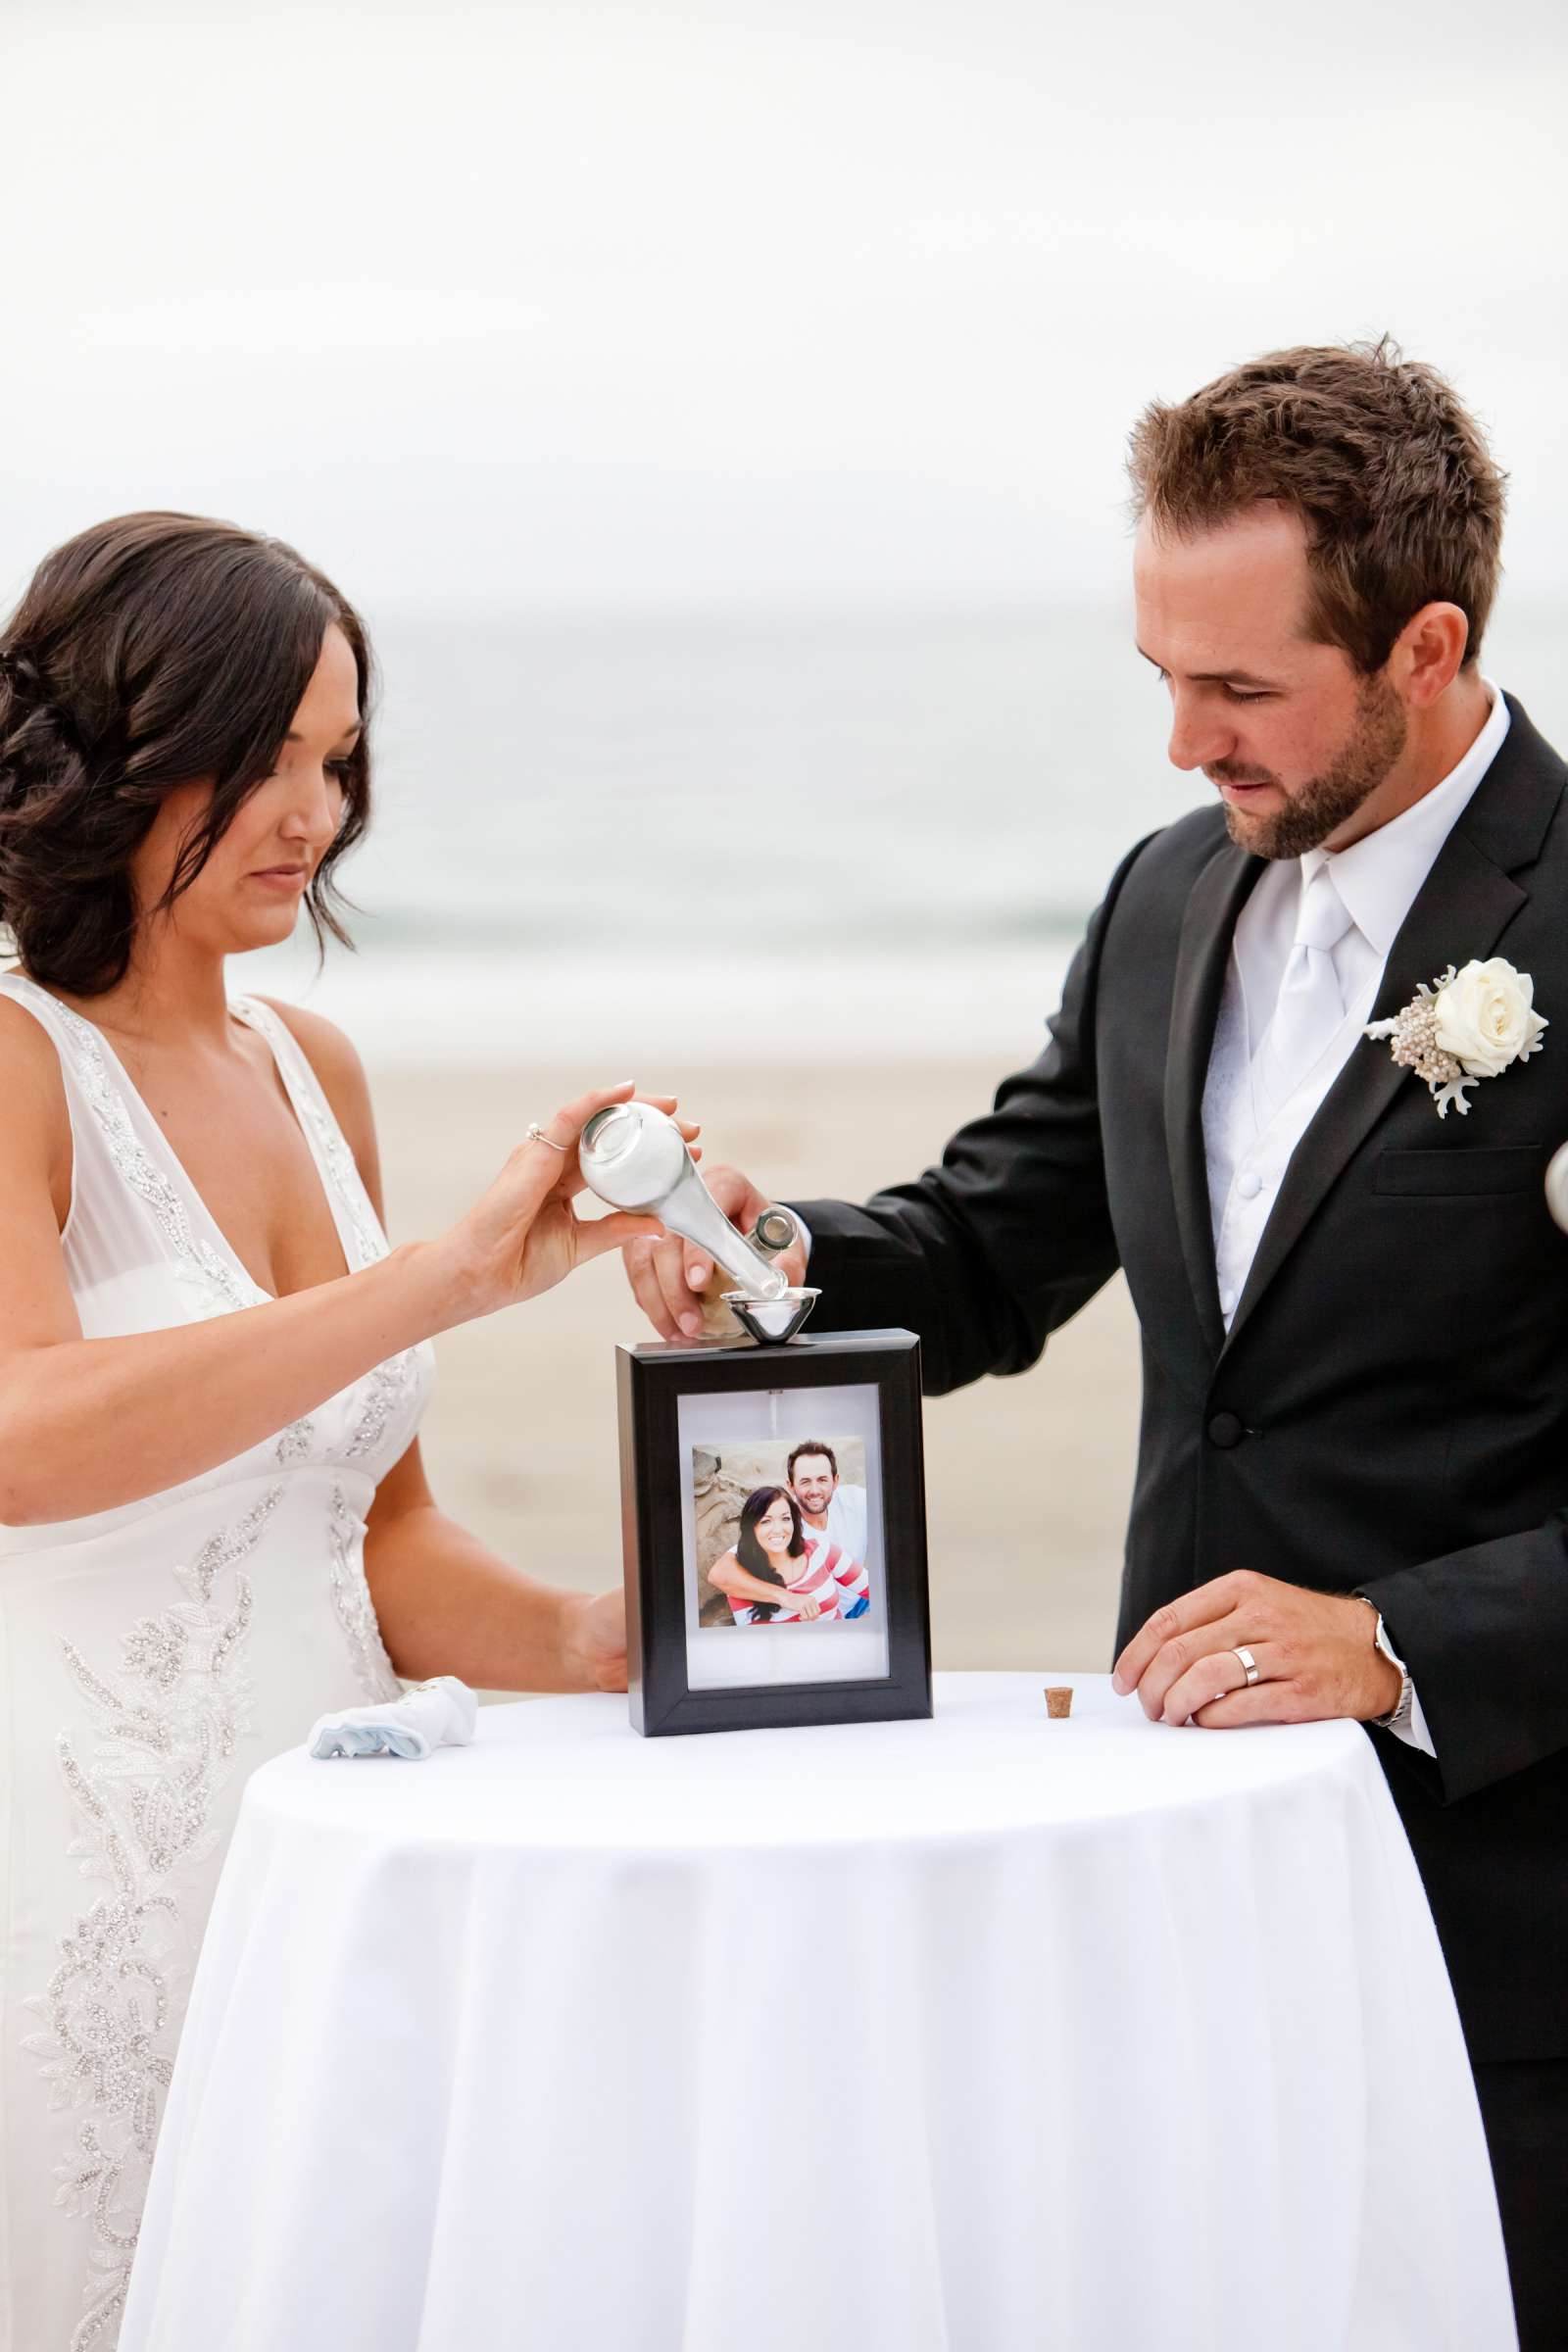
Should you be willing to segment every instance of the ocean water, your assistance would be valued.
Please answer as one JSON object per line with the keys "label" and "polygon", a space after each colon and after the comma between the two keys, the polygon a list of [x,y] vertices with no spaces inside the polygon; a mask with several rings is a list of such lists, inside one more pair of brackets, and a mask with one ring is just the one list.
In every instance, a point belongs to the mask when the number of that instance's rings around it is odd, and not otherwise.
{"label": "ocean water", "polygon": [[[303,946],[249,960],[235,981],[305,997],[344,1023],[373,1061],[420,1064],[600,1054],[832,1059],[1032,1052],[1083,922],[1126,847],[1212,794],[1167,764],[1164,691],[1131,645],[1130,613],[1085,611],[974,614],[457,618],[448,614],[384,615],[373,628],[382,673],[373,830],[343,870],[359,954],[332,949],[319,976]],[[1501,609],[1486,662],[1554,740],[1568,746],[1568,609]]]}

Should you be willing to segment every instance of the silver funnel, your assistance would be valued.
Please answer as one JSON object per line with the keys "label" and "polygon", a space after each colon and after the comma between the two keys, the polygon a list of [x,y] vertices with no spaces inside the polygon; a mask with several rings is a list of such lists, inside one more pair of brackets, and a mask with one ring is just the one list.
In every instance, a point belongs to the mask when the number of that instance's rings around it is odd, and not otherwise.
{"label": "silver funnel", "polygon": [[804,1326],[820,1296],[818,1288],[786,1289],[775,1300],[761,1300],[738,1292],[723,1293],[723,1301],[749,1336],[760,1346],[782,1346],[791,1341]]}
{"label": "silver funnel", "polygon": [[722,1213],[704,1183],[675,1122],[653,1105],[636,1101],[601,1110],[587,1122],[579,1147],[579,1166],[589,1189],[612,1207],[655,1214],[671,1233],[678,1234],[711,1256],[732,1278],[745,1298],[776,1301],[788,1292],[788,1280],[768,1258],[750,1245]]}

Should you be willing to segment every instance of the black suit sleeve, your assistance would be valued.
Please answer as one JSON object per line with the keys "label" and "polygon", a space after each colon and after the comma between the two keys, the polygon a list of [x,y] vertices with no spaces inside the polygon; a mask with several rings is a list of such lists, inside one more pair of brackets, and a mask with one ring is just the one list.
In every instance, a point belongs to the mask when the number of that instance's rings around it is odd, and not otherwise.
{"label": "black suit sleeve", "polygon": [[1119,867],[1073,961],[1045,1050],[1031,1066],[1002,1083],[992,1111],[962,1127],[947,1146],[941,1164],[918,1179],[877,1194],[863,1207],[828,1200],[796,1203],[813,1234],[808,1279],[823,1290],[822,1328],[909,1327],[921,1338],[924,1383],[929,1394],[945,1393],[988,1373],[1016,1373],[1036,1361],[1050,1334],[1080,1308],[1118,1267],[1103,1163],[1094,1038],[1097,982],[1104,940],[1125,876],[1145,844],[1140,843]]}
{"label": "black suit sleeve", "polygon": [[1442,1782],[1436,1792],[1447,1803],[1463,1798],[1568,1747],[1568,1510],[1533,1529],[1488,1542],[1358,1586],[1384,1615],[1391,1641],[1410,1671],[1436,1749],[1436,1771],[1423,1756],[1423,1780]]}

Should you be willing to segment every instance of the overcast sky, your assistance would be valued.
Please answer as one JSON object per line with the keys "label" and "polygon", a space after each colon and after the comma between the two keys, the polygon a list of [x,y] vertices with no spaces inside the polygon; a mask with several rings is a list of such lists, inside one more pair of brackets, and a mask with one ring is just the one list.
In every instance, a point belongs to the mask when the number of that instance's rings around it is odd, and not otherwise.
{"label": "overcast sky", "polygon": [[767,6],[662,0],[228,7],[0,0],[0,590],[8,602],[45,547],[103,514],[148,504],[220,513],[293,538],[368,607],[907,604],[978,606],[1115,594],[1126,566],[1121,447],[1134,411],[1273,344],[1392,331],[1457,379],[1512,473],[1511,596],[1558,593],[1568,533],[1564,290],[1565,12],[1558,5],[1382,5],[1054,8],[1036,0],[770,0]]}

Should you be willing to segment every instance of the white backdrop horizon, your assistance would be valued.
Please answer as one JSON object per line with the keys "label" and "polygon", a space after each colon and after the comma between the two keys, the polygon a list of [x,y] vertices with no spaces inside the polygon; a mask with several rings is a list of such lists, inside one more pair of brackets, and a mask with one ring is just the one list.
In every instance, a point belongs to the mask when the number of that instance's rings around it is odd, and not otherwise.
{"label": "white backdrop horizon", "polygon": [[[516,1033],[693,1040],[744,1054],[760,1009],[842,1053],[1029,1052],[1074,933],[1124,847],[1206,792],[1164,766],[1158,692],[1127,649],[1124,437],[1138,411],[1267,347],[1393,333],[1454,378],[1514,482],[1494,668],[1557,741],[1568,740],[1567,475],[1557,457],[1566,320],[1543,290],[1560,282],[1568,178],[1568,45],[1561,12],[1532,0],[1477,23],[1456,0],[1424,13],[1326,0],[1307,28],[1229,0],[1193,19],[1141,0],[1065,24],[1022,0],[802,0],[786,20],[752,0],[453,0],[448,7],[281,0],[264,16],[226,0],[0,0],[7,358],[0,379],[0,611],[50,545],[104,514],[151,505],[222,514],[295,542],[368,613],[386,665],[376,827],[344,878],[367,910],[358,961],[335,956],[318,993],[380,1058],[488,1058]],[[747,890],[770,843],[782,888]]]}
{"label": "white backdrop horizon", "polygon": [[45,548],[103,514],[150,505],[216,513],[296,541],[369,609],[540,611],[1098,604],[1119,592],[1125,557],[1123,440],[1137,410],[1276,345],[1392,333],[1451,375],[1491,429],[1517,485],[1508,563],[1521,596],[1555,591],[1568,504],[1557,449],[1566,320],[1543,292],[1561,276],[1568,51],[1561,11],[1534,0],[1478,20],[1460,0],[1435,0],[1418,21],[1377,0],[1323,0],[1309,26],[1226,0],[1194,17],[1140,0],[1065,23],[1023,0],[803,0],[786,18],[751,0],[454,0],[446,7],[279,0],[263,15],[228,1],[2,0],[7,357],[0,396],[0,599],[15,594]]}

